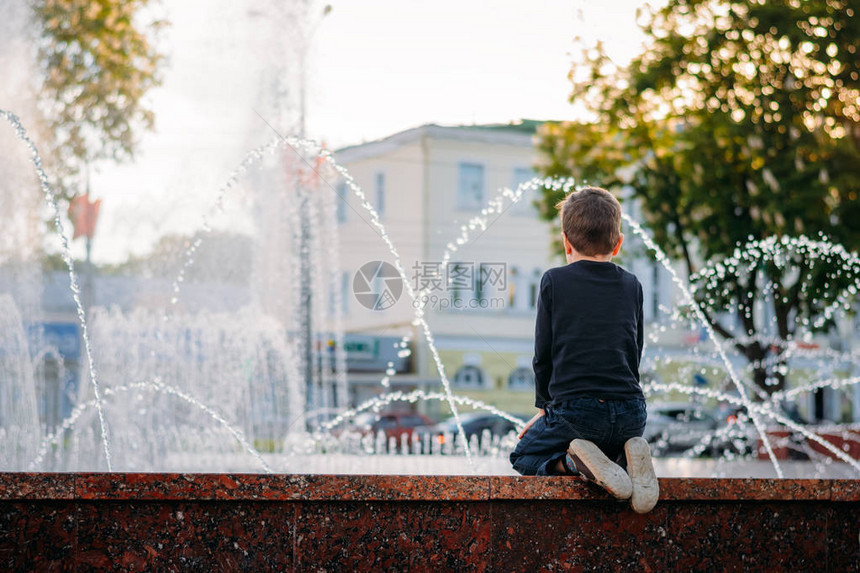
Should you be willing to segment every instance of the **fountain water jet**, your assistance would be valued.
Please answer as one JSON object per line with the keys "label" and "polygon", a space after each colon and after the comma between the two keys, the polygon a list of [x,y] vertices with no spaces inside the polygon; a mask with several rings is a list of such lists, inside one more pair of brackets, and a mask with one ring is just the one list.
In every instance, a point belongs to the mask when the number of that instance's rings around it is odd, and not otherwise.
{"label": "fountain water jet", "polygon": [[101,403],[99,381],[92,355],[92,350],[88,334],[87,321],[81,298],[81,292],[77,275],[68,240],[62,226],[61,216],[55,195],[49,184],[48,178],[42,167],[42,161],[37,148],[28,135],[26,130],[13,113],[0,109],[0,114],[14,129],[18,137],[27,147],[31,153],[31,161],[37,174],[43,195],[52,210],[54,226],[62,244],[62,256],[69,270],[70,287],[75,302],[78,318],[80,322],[89,371],[89,376],[95,396],[101,434],[108,471],[111,471],[111,458],[110,439]]}
{"label": "fountain water jet", "polygon": [[[243,448],[257,460],[262,468],[268,473],[272,473],[271,469],[256,449],[248,443],[242,432],[231,425],[216,411],[183,392],[179,389],[163,383],[159,378],[148,382],[141,382],[105,389],[104,398],[109,398],[119,394],[140,391],[159,392],[175,396],[204,412],[216,422],[227,430],[240,444]],[[71,430],[79,419],[88,409],[96,406],[96,400],[79,404],[73,411],[71,415],[64,420],[61,426],[57,431],[43,439],[35,457],[28,465],[28,471],[35,471],[44,460],[49,447],[59,445],[61,439],[64,432]]]}
{"label": "fountain water jet", "polygon": [[785,477],[765,431],[760,421],[751,411],[752,404],[746,393],[745,387],[739,380],[730,361],[726,355],[722,344],[717,340],[712,327],[691,293],[674,271],[668,258],[638,223],[632,220],[629,215],[623,214],[624,219],[642,239],[648,248],[653,251],[657,259],[671,275],[673,279],[689,302],[701,324],[708,332],[714,342],[732,381],[740,394],[743,405],[747,408],[766,448],[769,457],[779,478]]}
{"label": "fountain water jet", "polygon": [[[370,204],[361,190],[354,182],[348,172],[333,160],[328,152],[320,149],[315,143],[305,140],[279,138],[252,151],[230,177],[226,185],[220,189],[216,203],[216,209],[220,209],[227,192],[234,187],[239,176],[245,173],[250,166],[261,160],[266,153],[273,153],[286,144],[295,150],[300,147],[306,153],[316,154],[326,164],[343,177],[347,185],[358,198],[365,209],[371,216],[371,222],[379,231],[390,252],[395,256],[396,267],[407,287],[413,300],[422,293],[414,293],[400,263],[398,254],[380,221],[378,215]],[[415,325],[421,326],[433,354],[444,389],[444,393],[386,393],[354,409],[343,412],[336,418],[337,422],[327,424],[328,429],[332,429],[339,423],[362,411],[366,411],[399,400],[412,401],[422,399],[445,400],[449,405],[457,420],[461,436],[465,436],[457,411],[456,404],[487,410],[520,424],[523,422],[478,401],[471,401],[454,395],[450,388],[441,360],[435,350],[432,334],[420,308],[416,308]],[[737,385],[741,398],[734,398],[728,394],[716,392],[709,396],[745,406],[753,420],[777,472],[779,476],[783,476],[767,437],[757,422],[759,416],[769,417],[817,442],[846,462],[846,456],[837,454],[818,437],[793,424],[790,420],[785,424],[786,418],[765,407],[754,405],[750,409],[750,402],[743,389],[743,380],[735,373],[730,360],[715,339],[722,363],[730,373],[733,383]],[[503,202],[499,199],[484,210],[481,216],[475,218],[463,226],[461,235],[453,242],[448,245],[445,256],[449,258],[451,254],[468,241],[472,231],[484,231],[493,223],[487,217],[496,214],[500,215],[504,213]],[[505,188],[500,196],[511,200],[511,205],[520,199],[525,189],[549,185],[567,191],[575,186],[572,180],[548,180],[535,179],[519,186],[515,192]],[[178,304],[181,287],[184,282],[186,272],[194,262],[194,255],[203,240],[201,236],[185,252],[182,269],[173,284],[173,295],[169,308],[173,309]],[[172,395],[188,403],[196,401],[195,406],[219,423],[227,423],[226,418],[217,419],[219,414],[183,390],[171,385],[160,388],[156,393]],[[464,441],[463,450],[473,472],[475,468],[472,458],[473,445]],[[650,390],[677,391],[691,393],[679,386],[650,387]],[[655,251],[658,261],[671,272],[671,265],[667,266],[668,260],[661,252]],[[165,312],[161,322],[170,322],[176,318],[176,314]],[[99,411],[101,402],[97,392],[96,399],[88,403],[91,409],[94,405]],[[246,441],[239,440],[251,454],[257,451]],[[330,216],[333,203],[323,203],[323,208]],[[90,358],[91,380],[97,382],[92,365],[92,358]],[[640,234],[647,245],[650,240],[639,227]],[[211,230],[208,219],[204,217],[204,230]],[[673,280],[684,290],[684,285],[676,275]],[[269,471],[268,466],[257,453],[261,465]],[[806,387],[793,389],[797,393],[811,389]],[[100,418],[101,429],[105,428],[103,414]],[[632,219],[627,218],[627,222],[638,228]],[[71,267],[71,279],[74,284],[74,271]],[[689,290],[684,293],[692,300]],[[847,302],[843,300],[839,303],[843,306]],[[818,387],[825,386],[821,380]],[[707,328],[706,320],[702,324]],[[850,381],[843,384],[849,385]]]}

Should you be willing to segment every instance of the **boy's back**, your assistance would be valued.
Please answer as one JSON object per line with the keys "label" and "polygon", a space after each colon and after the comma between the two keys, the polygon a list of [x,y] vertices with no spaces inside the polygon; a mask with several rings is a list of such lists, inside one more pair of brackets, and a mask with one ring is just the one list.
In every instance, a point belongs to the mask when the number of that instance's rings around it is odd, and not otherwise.
{"label": "boy's back", "polygon": [[541,408],[551,401],[560,401],[581,396],[615,400],[642,397],[638,368],[643,346],[642,313],[643,295],[641,286],[635,275],[610,262],[580,260],[561,267],[550,269],[542,278],[537,310],[534,367],[536,379],[536,407]]}
{"label": "boy's back", "polygon": [[[646,405],[639,383],[638,367],[643,347],[642,316],[643,296],[641,286],[635,276],[612,263],[623,242],[620,204],[607,190],[587,186],[569,195],[557,204],[561,213],[562,239],[567,265],[547,271],[542,277],[537,308],[534,364],[537,414],[525,424],[519,435],[520,441],[510,457],[514,469],[525,475],[575,474],[597,483],[619,499],[630,499],[632,508],[639,513],[650,511],[657,501],[659,489],[647,442],[642,437],[647,418]],[[626,466],[629,475],[619,464]]]}

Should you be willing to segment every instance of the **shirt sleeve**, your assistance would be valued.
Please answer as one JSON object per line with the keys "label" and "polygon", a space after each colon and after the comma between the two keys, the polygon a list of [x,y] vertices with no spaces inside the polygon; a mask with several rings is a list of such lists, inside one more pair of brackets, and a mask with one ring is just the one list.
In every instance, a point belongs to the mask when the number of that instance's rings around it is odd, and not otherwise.
{"label": "shirt sleeve", "polygon": [[533,362],[533,367],[535,375],[535,407],[542,408],[552,400],[549,392],[549,384],[552,373],[552,358],[551,354],[552,340],[551,310],[552,306],[552,287],[549,273],[545,272],[541,279],[537,304],[537,309],[535,329],[535,348]]}
{"label": "shirt sleeve", "polygon": [[638,286],[638,305],[637,328],[638,363],[641,363],[644,344],[644,324],[643,313],[644,301],[643,290],[640,282]]}

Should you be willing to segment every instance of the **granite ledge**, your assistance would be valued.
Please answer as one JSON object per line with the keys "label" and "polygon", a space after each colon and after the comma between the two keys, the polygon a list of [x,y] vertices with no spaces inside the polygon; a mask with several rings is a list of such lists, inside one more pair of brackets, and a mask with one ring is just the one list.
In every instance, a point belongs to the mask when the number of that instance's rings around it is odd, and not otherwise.
{"label": "granite ledge", "polygon": [[[613,501],[611,497],[595,485],[564,477],[362,475],[134,473],[0,473],[0,500],[141,500],[306,501],[479,501],[502,500],[552,500]],[[685,502],[704,501],[815,501],[860,502],[860,480],[736,479],[660,478],[661,501]]]}

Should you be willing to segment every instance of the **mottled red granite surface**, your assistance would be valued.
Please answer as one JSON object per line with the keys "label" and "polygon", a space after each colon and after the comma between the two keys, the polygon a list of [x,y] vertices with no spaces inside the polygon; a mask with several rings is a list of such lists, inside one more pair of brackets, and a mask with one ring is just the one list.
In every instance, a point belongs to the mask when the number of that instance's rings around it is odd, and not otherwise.
{"label": "mottled red granite surface", "polygon": [[[564,477],[357,475],[251,474],[87,473],[0,473],[0,500],[137,500],[334,501],[478,501],[501,500],[557,500],[612,501],[611,497],[597,486]],[[860,480],[660,478],[660,500],[677,502],[700,501],[827,501],[860,502]]]}
{"label": "mottled red granite surface", "polygon": [[639,571],[860,571],[860,480],[661,479],[661,500],[651,513],[640,516],[593,485],[566,478],[487,476],[368,476],[193,474],[0,474],[0,571],[434,571],[552,571],[556,570]]}

